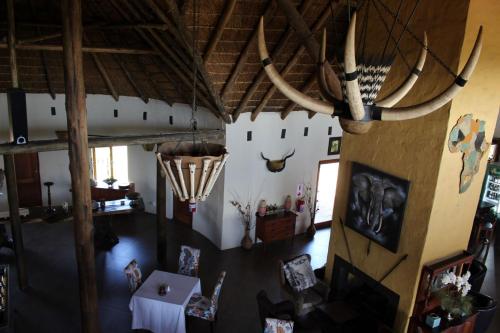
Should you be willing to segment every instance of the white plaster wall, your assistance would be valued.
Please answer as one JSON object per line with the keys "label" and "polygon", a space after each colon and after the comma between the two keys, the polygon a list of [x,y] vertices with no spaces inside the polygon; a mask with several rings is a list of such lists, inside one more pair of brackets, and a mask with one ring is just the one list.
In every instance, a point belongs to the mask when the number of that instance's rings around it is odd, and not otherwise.
{"label": "white plaster wall", "polygon": [[[228,149],[231,155],[225,167],[224,210],[223,215],[221,249],[226,249],[239,246],[244,231],[240,221],[240,216],[237,211],[229,202],[236,197],[245,202],[250,197],[254,202],[264,198],[268,204],[273,203],[281,205],[288,194],[292,195],[295,201],[296,188],[299,183],[309,182],[315,186],[319,161],[339,157],[334,155],[327,155],[328,141],[329,136],[341,136],[342,132],[338,120],[325,115],[317,115],[309,120],[306,112],[293,112],[285,120],[281,120],[279,113],[272,113],[261,113],[256,121],[252,123],[249,112],[242,114],[236,123],[226,126],[226,140]],[[262,151],[267,158],[274,159],[279,159],[294,149],[296,150],[295,155],[287,160],[286,168],[281,173],[272,173],[265,167],[265,162],[260,155]],[[297,220],[296,233],[304,232],[308,224],[308,213],[300,215]],[[281,129],[286,129],[286,139],[281,139]],[[247,141],[247,131],[252,131],[252,141]],[[304,138],[304,129],[307,125],[310,134]],[[332,135],[328,135],[328,126],[332,126]]]}
{"label": "white plaster wall", "polygon": [[[111,96],[99,95],[87,95],[87,105],[89,134],[104,135],[117,135],[147,133],[159,133],[170,128],[177,128],[188,127],[191,116],[189,105],[176,104],[171,107],[162,101],[151,100],[146,105],[141,99],[134,97],[121,97],[117,103]],[[53,101],[48,94],[27,94],[27,100],[29,135],[30,140],[55,138],[54,130],[65,130],[66,126],[65,100],[64,95],[57,95]],[[136,182],[136,190],[143,195],[147,212],[156,213],[156,160],[152,152],[143,151],[142,146],[130,146],[128,150],[129,166],[129,180]],[[41,182],[52,181],[56,184],[51,188],[53,203],[71,202],[71,194],[69,190],[71,186],[68,152],[64,151],[43,152],[39,153],[40,171]],[[8,135],[8,124],[7,101],[5,94],[0,94],[0,142],[6,142]],[[223,124],[208,111],[200,109],[197,114],[199,128],[222,128]],[[0,196],[0,210],[8,210],[6,188]],[[47,204],[46,189],[42,188],[43,203]],[[170,203],[167,207],[167,216],[172,217],[172,206]],[[56,116],[51,116],[51,106],[56,107]],[[169,115],[173,115],[173,125],[169,124]],[[114,109],[118,109],[118,118],[114,118]],[[147,111],[147,120],[143,120],[143,111]],[[3,159],[0,159],[0,168],[3,168]],[[166,199],[171,203],[172,197]]]}

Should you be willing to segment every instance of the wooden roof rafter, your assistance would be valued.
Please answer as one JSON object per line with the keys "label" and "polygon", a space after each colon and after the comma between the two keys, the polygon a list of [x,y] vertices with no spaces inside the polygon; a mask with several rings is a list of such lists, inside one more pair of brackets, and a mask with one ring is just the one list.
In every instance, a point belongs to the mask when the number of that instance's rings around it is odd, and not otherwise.
{"label": "wooden roof rafter", "polygon": [[[240,114],[246,107],[248,103],[261,84],[267,76],[267,75],[263,68],[261,68],[256,76],[253,80],[252,84],[246,91],[241,101],[236,109],[233,113],[233,121],[236,121]],[[289,25],[287,30],[281,37],[277,44],[274,48],[271,55],[271,59],[276,59],[277,57],[283,50],[287,44],[287,43],[293,35],[294,31]],[[308,9],[311,5],[312,1],[308,0],[304,0],[301,5],[300,12],[303,15]]]}
{"label": "wooden roof rafter", "polygon": [[[191,42],[193,39],[185,24],[178,7],[177,3],[173,0],[161,0],[167,8],[170,17],[175,28],[173,29],[176,33],[178,40],[180,40],[185,47],[188,54],[195,63],[199,73],[202,77],[202,81],[210,97],[213,101],[221,118],[230,123],[230,118],[226,112],[222,98],[213,86],[211,79],[205,67],[203,60],[197,50],[193,49]],[[160,20],[169,25],[170,22],[168,17],[156,3],[155,0],[145,0],[146,3],[160,19]]]}
{"label": "wooden roof rafter", "polygon": [[203,60],[205,65],[206,65],[211,55],[215,49],[222,36],[222,34],[234,10],[237,0],[229,0],[225,5],[224,10],[219,19],[216,27],[214,32],[211,36],[204,53]]}
{"label": "wooden roof rafter", "polygon": [[[247,41],[236,62],[231,71],[229,78],[225,84],[222,90],[221,94],[223,98],[231,91],[239,75],[246,63],[250,53],[250,50],[254,47],[257,37],[258,27],[258,23],[253,27],[253,31],[250,37]],[[273,0],[268,0],[263,14],[262,15],[266,21],[272,18],[277,9],[277,7]]]}
{"label": "wooden roof rafter", "polygon": [[[259,104],[252,113],[251,119],[253,122],[266,106],[268,102],[276,91],[278,89],[273,85],[267,92]],[[281,76],[284,77],[290,72],[293,67],[299,60],[302,55],[306,49],[306,45],[301,45],[294,54],[292,58],[288,62],[284,69],[280,73]],[[330,16],[330,13],[328,9],[329,5],[327,7],[316,21],[311,29],[314,34],[316,32],[324,26],[327,20]]]}

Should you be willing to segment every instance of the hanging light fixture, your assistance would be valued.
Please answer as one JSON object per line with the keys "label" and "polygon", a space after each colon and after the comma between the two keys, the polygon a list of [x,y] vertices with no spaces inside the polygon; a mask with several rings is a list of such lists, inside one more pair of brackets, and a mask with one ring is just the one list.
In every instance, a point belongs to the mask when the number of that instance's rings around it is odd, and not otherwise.
{"label": "hanging light fixture", "polygon": [[[193,132],[192,142],[178,142],[164,143],[158,147],[157,158],[162,168],[164,175],[169,182],[175,196],[181,201],[189,200],[189,211],[193,213],[196,211],[197,202],[206,200],[213,188],[229,156],[224,144],[208,143],[202,140],[197,140],[198,133],[196,116],[197,108],[197,67],[193,56],[193,95],[190,125]],[[193,0],[193,42],[192,49],[196,51],[196,39],[198,28],[198,0]]]}

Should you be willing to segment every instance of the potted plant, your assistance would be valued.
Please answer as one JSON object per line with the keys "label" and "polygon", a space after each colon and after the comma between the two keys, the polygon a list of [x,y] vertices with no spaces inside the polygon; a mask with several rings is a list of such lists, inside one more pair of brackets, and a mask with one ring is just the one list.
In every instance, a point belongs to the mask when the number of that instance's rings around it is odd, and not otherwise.
{"label": "potted plant", "polygon": [[241,221],[244,227],[244,236],[241,241],[241,246],[246,250],[250,250],[253,245],[253,241],[250,236],[250,232],[254,227],[255,225],[253,221],[252,206],[250,202],[247,203],[245,207],[235,200],[229,202],[237,209],[240,214],[242,219]]}
{"label": "potted plant", "polygon": [[468,295],[471,288],[471,286],[468,281],[471,274],[468,270],[464,275],[458,276],[453,272],[448,272],[443,274],[440,280],[442,287],[437,293],[437,297],[440,299],[441,307],[447,314],[446,320],[452,323],[460,323],[472,313],[473,308],[472,301],[472,297]]}

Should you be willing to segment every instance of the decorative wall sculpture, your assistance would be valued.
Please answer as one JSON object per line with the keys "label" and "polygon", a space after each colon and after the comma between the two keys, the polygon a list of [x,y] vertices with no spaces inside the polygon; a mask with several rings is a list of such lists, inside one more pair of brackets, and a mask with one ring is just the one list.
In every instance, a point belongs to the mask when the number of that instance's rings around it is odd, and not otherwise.
{"label": "decorative wall sculpture", "polygon": [[473,179],[473,176],[479,171],[479,164],[481,159],[487,150],[489,146],[485,138],[485,122],[478,119],[474,120],[471,113],[459,118],[456,125],[455,125],[450,133],[448,144],[449,149],[452,153],[459,152],[463,152],[463,168],[460,177],[459,193],[465,192],[469,187]]}
{"label": "decorative wall sculpture", "polygon": [[393,252],[397,252],[409,187],[410,182],[406,180],[399,178],[358,163],[354,162],[352,164],[351,184],[348,204],[346,225],[365,236]]}
{"label": "decorative wall sculpture", "polygon": [[267,158],[261,152],[261,156],[265,161],[266,159],[266,166],[268,170],[274,173],[279,172],[281,172],[286,166],[286,160],[294,155],[295,151],[294,149],[293,152],[285,156],[280,160],[271,160]]}

